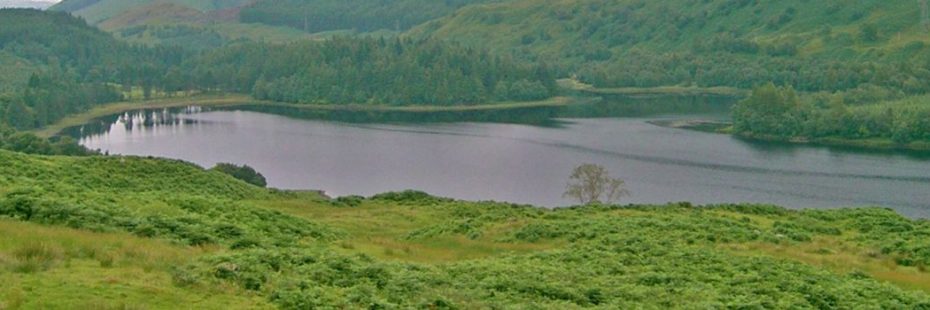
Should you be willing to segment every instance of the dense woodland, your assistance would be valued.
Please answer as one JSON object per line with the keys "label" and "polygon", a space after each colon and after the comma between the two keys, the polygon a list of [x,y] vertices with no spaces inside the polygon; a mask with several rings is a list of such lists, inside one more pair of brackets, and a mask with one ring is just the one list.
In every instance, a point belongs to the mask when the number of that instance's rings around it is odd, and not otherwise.
{"label": "dense woodland", "polygon": [[286,44],[256,43],[240,43],[202,52],[176,47],[154,47],[134,46],[116,40],[110,35],[88,26],[82,20],[63,13],[49,13],[31,10],[1,10],[0,18],[0,53],[14,55],[14,61],[28,62],[28,67],[6,74],[29,77],[0,94],[0,120],[19,130],[43,127],[67,115],[82,111],[94,105],[118,101],[139,88],[146,99],[157,93],[174,93],[198,91],[250,93],[261,99],[300,103],[333,104],[449,105],[483,103],[498,101],[528,101],[548,98],[556,94],[555,75],[544,65],[531,65],[471,48],[431,41],[339,38],[322,42],[311,41]]}
{"label": "dense woodland", "polygon": [[255,98],[287,102],[329,104],[379,104],[402,105],[421,104],[444,105],[484,103],[498,101],[528,101],[548,98],[556,93],[555,75],[543,65],[532,66],[472,49],[429,41],[337,38],[323,42],[302,42],[285,45],[243,44],[207,52],[189,65],[199,85],[239,92],[252,93]]}
{"label": "dense woodland", "polygon": [[441,1],[423,0],[393,0],[379,1],[357,0],[317,0],[313,1],[293,0],[264,0],[245,7],[240,11],[240,21],[248,23],[259,23],[288,26],[313,33],[326,31],[351,29],[364,32],[380,30],[403,31],[430,20],[449,14],[466,5],[482,3],[496,2],[501,0],[445,0]]}
{"label": "dense woodland", "polygon": [[164,81],[157,77],[171,71],[165,69],[178,66],[186,53],[176,48],[149,48],[133,46],[116,40],[109,34],[88,26],[82,20],[63,13],[51,13],[32,10],[9,10],[0,10],[0,54],[10,55],[11,62],[25,64],[25,67],[15,67],[1,74],[20,77],[9,80],[9,87],[0,87],[0,120],[17,129],[29,129],[41,127],[58,120],[67,115],[82,111],[94,105],[122,100],[123,96],[120,88],[136,85],[145,88],[147,93]]}
{"label": "dense woodland", "polygon": [[845,94],[800,94],[791,87],[778,87],[770,83],[755,89],[750,97],[735,106],[733,114],[735,131],[744,135],[783,138],[801,137],[808,138],[886,139],[901,144],[905,144],[917,141],[930,141],[930,107],[927,96],[910,97],[906,99],[892,100],[876,104],[856,105],[847,104]]}

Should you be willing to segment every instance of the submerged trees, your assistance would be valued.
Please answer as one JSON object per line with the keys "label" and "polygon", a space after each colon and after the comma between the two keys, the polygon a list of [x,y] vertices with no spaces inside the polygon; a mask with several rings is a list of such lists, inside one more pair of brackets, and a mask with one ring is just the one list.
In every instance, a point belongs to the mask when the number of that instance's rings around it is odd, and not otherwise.
{"label": "submerged trees", "polygon": [[611,178],[608,171],[604,167],[593,164],[584,164],[575,168],[572,174],[566,191],[563,196],[567,198],[576,199],[582,204],[606,203],[617,202],[621,198],[630,194],[628,190],[624,188],[625,183],[622,179]]}

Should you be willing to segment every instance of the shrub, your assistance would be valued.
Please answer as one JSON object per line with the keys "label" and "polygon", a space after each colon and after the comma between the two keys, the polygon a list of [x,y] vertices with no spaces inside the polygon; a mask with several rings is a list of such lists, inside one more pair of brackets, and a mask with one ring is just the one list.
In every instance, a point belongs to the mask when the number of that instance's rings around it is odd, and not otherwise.
{"label": "shrub", "polygon": [[241,165],[243,166],[227,163],[221,163],[214,166],[211,170],[220,172],[231,176],[235,178],[250,184],[261,187],[267,187],[267,182],[264,176],[248,165]]}

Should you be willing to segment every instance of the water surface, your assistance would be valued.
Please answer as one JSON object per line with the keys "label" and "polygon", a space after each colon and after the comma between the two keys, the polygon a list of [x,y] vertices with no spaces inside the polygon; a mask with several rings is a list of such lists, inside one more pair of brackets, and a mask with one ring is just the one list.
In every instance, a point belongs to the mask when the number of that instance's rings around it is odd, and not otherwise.
{"label": "water surface", "polygon": [[794,208],[822,208],[860,206],[880,206],[893,208],[909,216],[930,218],[930,160],[905,154],[869,154],[823,148],[747,142],[728,136],[661,127],[646,122],[651,120],[694,116],[646,116],[586,119],[573,118],[559,119],[558,126],[488,123],[370,124],[301,119],[245,109],[208,111],[192,108],[181,111],[150,111],[110,117],[85,127],[81,144],[114,154],[159,156],[186,160],[208,167],[222,161],[253,166],[267,177],[270,186],[287,189],[321,189],[332,195],[370,195],[387,191],[418,189],[437,195],[470,200],[495,200],[549,206],[562,206],[574,203],[562,197],[568,175],[577,164],[592,163],[603,165],[615,176],[625,179],[632,194],[625,203],[658,203],[688,201],[701,204],[735,202],[769,203]]}

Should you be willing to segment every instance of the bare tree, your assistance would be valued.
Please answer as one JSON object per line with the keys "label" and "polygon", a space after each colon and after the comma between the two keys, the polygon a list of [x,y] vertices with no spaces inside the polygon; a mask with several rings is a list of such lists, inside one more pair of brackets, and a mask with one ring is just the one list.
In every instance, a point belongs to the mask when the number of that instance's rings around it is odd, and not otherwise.
{"label": "bare tree", "polygon": [[591,164],[584,164],[575,168],[572,174],[566,191],[562,197],[577,199],[581,204],[606,203],[618,202],[624,196],[628,196],[629,192],[624,188],[625,182],[620,179],[611,178],[608,171],[602,166]]}

